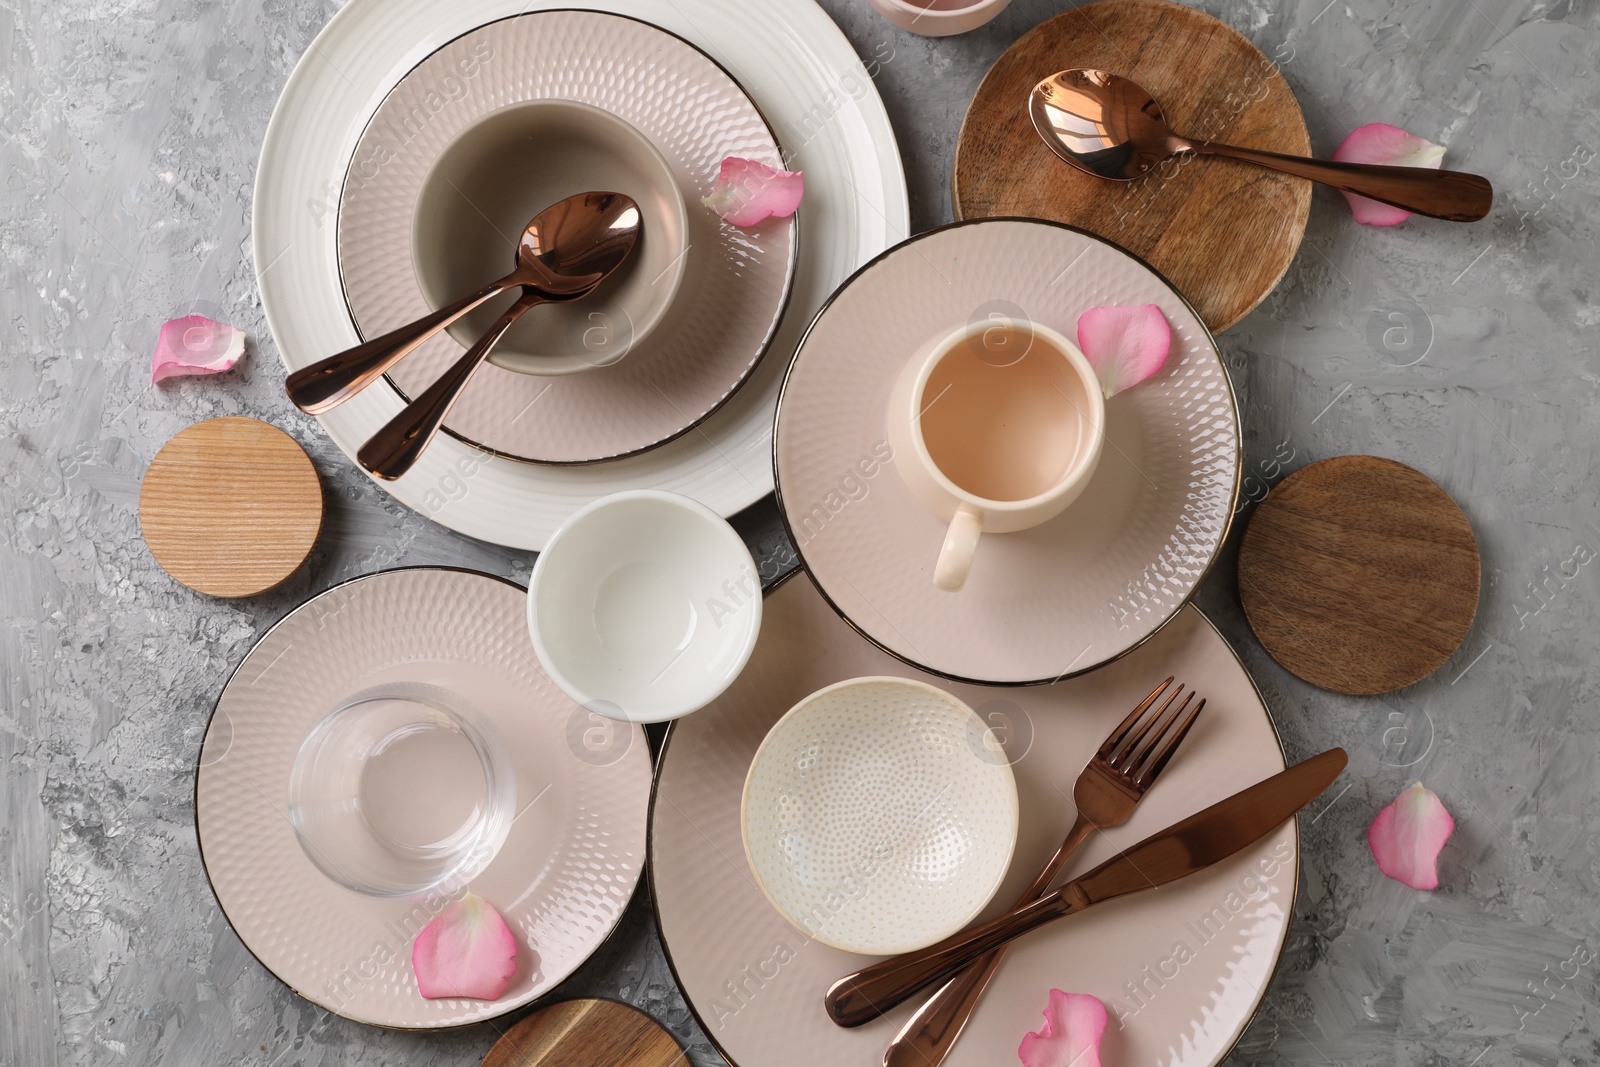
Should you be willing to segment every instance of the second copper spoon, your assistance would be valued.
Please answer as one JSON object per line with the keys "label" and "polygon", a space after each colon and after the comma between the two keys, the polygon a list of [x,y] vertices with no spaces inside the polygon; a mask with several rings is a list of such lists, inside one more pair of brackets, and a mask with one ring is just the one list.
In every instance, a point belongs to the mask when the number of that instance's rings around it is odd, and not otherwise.
{"label": "second copper spoon", "polygon": [[1053,153],[1076,168],[1102,178],[1125,181],[1143,176],[1164,159],[1177,155],[1209,155],[1237,159],[1328,185],[1416,213],[1452,221],[1477,221],[1487,215],[1493,203],[1492,183],[1480,176],[1460,172],[1327,161],[1262,151],[1183,137],[1168,127],[1161,110],[1149,92],[1130,79],[1101,70],[1082,68],[1062,71],[1040,81],[1029,94],[1028,112],[1036,130]]}

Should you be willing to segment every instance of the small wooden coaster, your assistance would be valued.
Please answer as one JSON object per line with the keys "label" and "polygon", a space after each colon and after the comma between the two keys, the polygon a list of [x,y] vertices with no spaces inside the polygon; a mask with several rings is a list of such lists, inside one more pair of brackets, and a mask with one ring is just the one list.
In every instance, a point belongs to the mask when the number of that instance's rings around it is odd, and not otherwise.
{"label": "small wooden coaster", "polygon": [[550,1005],[523,1018],[499,1039],[482,1062],[482,1067],[668,1067],[687,1062],[676,1039],[646,1014],[624,1003],[600,999],[576,999]]}
{"label": "small wooden coaster", "polygon": [[1243,535],[1238,562],[1238,589],[1250,626],[1270,655],[1290,672],[1319,687],[1347,694],[1368,695],[1389,692],[1413,684],[1442,666],[1459,648],[1476,613],[1481,585],[1477,544],[1468,521],[1451,497],[1426,475],[1392,460],[1356,455],[1320,461],[1287,476],[1257,507]]}
{"label": "small wooden coaster", "polygon": [[1037,134],[1027,114],[1027,99],[1036,82],[1063,69],[1092,67],[1132,78],[1153,95],[1173,130],[1187,136],[1295,155],[1310,155],[1309,136],[1297,100],[1276,66],[1244,36],[1208,14],[1165,0],[1102,0],[1067,11],[1034,27],[1001,56],[983,80],[968,111],[958,140],[952,185],[954,217],[1028,216],[1068,223],[1107,238],[1145,260],[1189,298],[1214,333],[1229,328],[1261,302],[1282,278],[1300,245],[1309,215],[1311,183],[1240,162],[1214,159],[1172,159],[1133,182],[1108,181],[1078,171],[1052,154]]}
{"label": "small wooden coaster", "polygon": [[315,469],[303,448],[281,429],[248,417],[222,417],[192,425],[169,440],[152,460],[142,483],[139,511],[143,536],[154,558],[175,580],[197,591],[219,597],[235,598],[259,594],[285,581],[305,562],[321,529],[324,496]]}

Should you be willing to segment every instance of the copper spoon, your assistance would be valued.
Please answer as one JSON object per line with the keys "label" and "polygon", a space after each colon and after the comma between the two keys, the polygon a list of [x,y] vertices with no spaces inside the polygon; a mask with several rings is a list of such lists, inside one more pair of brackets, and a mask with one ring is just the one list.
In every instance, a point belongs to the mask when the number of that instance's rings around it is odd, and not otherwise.
{"label": "copper spoon", "polygon": [[634,200],[620,193],[594,192],[566,199],[541,213],[527,232],[535,234],[531,261],[543,276],[537,284],[524,285],[523,294],[463,356],[359,449],[358,462],[378,479],[393,480],[408,471],[439,429],[459,395],[491,349],[522,314],[541,303],[572,301],[588,294],[625,260],[636,244],[642,227],[640,212]]}
{"label": "copper spoon", "polygon": [[1492,206],[1493,186],[1481,176],[1460,172],[1326,161],[1255,150],[1183,137],[1168,127],[1159,106],[1146,90],[1131,80],[1105,71],[1085,68],[1062,71],[1040,81],[1029,95],[1028,111],[1037,132],[1054,153],[1072,166],[1099,177],[1124,181],[1139,178],[1168,157],[1209,155],[1238,159],[1325,184],[1419,214],[1454,221],[1476,221],[1486,216]]}
{"label": "copper spoon", "polygon": [[590,255],[591,246],[611,228],[593,198],[621,194],[587,193],[570,197],[541,211],[527,226],[516,249],[514,270],[506,276],[414,322],[289,374],[285,385],[288,396],[299,409],[313,415],[327,412],[355,395],[431,337],[494,296],[518,286],[534,287],[558,299],[572,295],[576,287],[586,293],[595,284],[584,280],[589,268],[574,265]]}

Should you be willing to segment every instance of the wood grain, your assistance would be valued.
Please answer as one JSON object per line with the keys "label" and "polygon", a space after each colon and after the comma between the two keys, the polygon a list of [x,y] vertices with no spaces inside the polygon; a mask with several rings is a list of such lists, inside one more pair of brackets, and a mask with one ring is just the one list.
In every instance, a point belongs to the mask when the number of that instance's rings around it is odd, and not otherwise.
{"label": "wood grain", "polygon": [[648,1016],[627,1004],[601,999],[576,999],[550,1005],[523,1018],[497,1041],[483,1061],[482,1067],[671,1067],[688,1062],[675,1038]]}
{"label": "wood grain", "polygon": [[139,510],[142,534],[155,560],[177,581],[202,593],[231,598],[255,595],[282,583],[305,562],[321,529],[324,499],[315,469],[302,447],[282,430],[253,418],[225,417],[194,424],[173,437],[153,458],[142,483]]}
{"label": "wood grain", "polygon": [[1299,106],[1283,75],[1248,39],[1212,16],[1166,0],[1101,0],[1050,18],[1020,38],[987,73],[968,111],[958,139],[952,186],[955,218],[1025,215],[1068,223],[1110,239],[1145,260],[1189,298],[1213,332],[1230,328],[1265,298],[1282,278],[1302,241],[1311,203],[1311,183],[1240,162],[1215,159],[1172,159],[1133,182],[1114,182],[1079,172],[1053,155],[1035,132],[1026,112],[1027,95],[1039,80],[1065,68],[1093,67],[1130,77],[1152,93],[1173,129],[1187,136],[1289,154],[1310,155],[1310,142]]}
{"label": "wood grain", "polygon": [[1238,588],[1249,623],[1268,653],[1289,671],[1319,687],[1343,693],[1367,695],[1388,692],[1415,683],[1442,666],[1461,645],[1476,613],[1480,588],[1479,554],[1471,526],[1452,498],[1428,477],[1401,463],[1370,456],[1346,456],[1315,463],[1287,477],[1258,505],[1243,536],[1238,563]]}

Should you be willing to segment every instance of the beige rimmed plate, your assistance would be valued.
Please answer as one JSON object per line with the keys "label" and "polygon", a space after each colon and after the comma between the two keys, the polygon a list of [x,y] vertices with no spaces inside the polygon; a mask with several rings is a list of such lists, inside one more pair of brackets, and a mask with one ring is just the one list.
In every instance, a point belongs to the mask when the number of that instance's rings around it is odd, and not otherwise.
{"label": "beige rimmed plate", "polygon": [[[265,967],[303,997],[334,1013],[368,1024],[416,1029],[456,1026],[504,1015],[550,990],[589,957],[620,920],[644,864],[651,762],[642,728],[594,717],[568,700],[542,672],[527,634],[523,589],[501,579],[457,569],[421,568],[378,573],[336,586],[306,602],[268,631],[242,661],[223,690],[203,741],[196,777],[196,823],[201,857],[219,904],[240,939]],[[469,887],[500,910],[520,943],[519,968],[500,1001],[426,1000],[418,994],[410,962],[412,939],[446,902],[369,897],[346,889],[324,876],[305,855],[286,816],[290,768],[305,734],[347,695],[391,682],[420,682],[453,690],[491,717],[517,768],[517,814],[504,846]]]}
{"label": "beige rimmed plate", "polygon": [[[1209,699],[1206,711],[1180,753],[1125,826],[1092,837],[1068,870],[1081,874],[1134,842],[1286,766],[1268,710],[1236,655],[1197,609],[1187,608],[1149,642],[1112,666],[1056,685],[1004,691],[943,682],[907,667],[862,638],[832,612],[809,580],[799,575],[768,595],[760,644],[742,676],[718,702],[672,725],[661,753],[651,815],[651,886],[661,938],[686,998],[719,1051],[736,1067],[874,1067],[914,1006],[904,1004],[883,1020],[855,1029],[837,1028],[826,1016],[821,999],[829,983],[871,961],[807,939],[766,902],[750,873],[740,843],[740,796],[748,766],[769,728],[793,702],[824,685],[852,676],[886,674],[928,680],[967,702],[1003,740],[1012,759],[1020,810],[1019,839],[1009,873],[983,917],[995,915],[1025,888],[1073,824],[1072,783],[1102,739],[1161,679],[1172,673]],[[1102,1046],[1104,1062],[1182,1067],[1213,1067],[1226,1056],[1253,1017],[1280,959],[1294,908],[1299,858],[1297,825],[1293,819],[1251,848],[1196,876],[1099,906],[1091,914],[1063,920],[1015,942],[950,1057],[949,1067],[988,1067],[1013,1061],[1023,1033],[1039,1029],[1049,988],[1094,994],[1113,1015]]]}
{"label": "beige rimmed plate", "polygon": [[[339,267],[352,317],[364,337],[375,337],[432,311],[412,253],[414,214],[430,170],[462,132],[509,105],[547,99],[570,100],[602,109],[632,125],[661,152],[676,177],[689,213],[679,293],[659,323],[614,363],[558,377],[518,373],[516,357],[495,357],[475,375],[444,423],[448,433],[502,456],[544,463],[584,463],[636,453],[673,439],[700,423],[732,396],[763,356],[781,319],[792,285],[798,246],[796,219],[771,220],[745,230],[725,224],[699,200],[709,194],[723,158],[732,155],[780,165],[777,140],[753,102],[720,66],[681,38],[635,19],[596,11],[532,12],[491,23],[455,39],[425,58],[384,98],[355,147],[341,195],[338,232]],[[531,327],[557,329],[556,350],[608,363],[631,333],[626,314],[596,294],[589,317],[561,324],[533,310]],[[397,365],[388,378],[405,397],[419,396],[465,349],[458,338],[441,333]],[[509,233],[502,260],[486,267],[485,283],[511,270],[516,233]]]}
{"label": "beige rimmed plate", "polygon": [[[868,638],[909,663],[952,679],[999,684],[1035,684],[1059,680],[1114,660],[1150,637],[1185,604],[1216,558],[1230,525],[1240,480],[1240,429],[1233,390],[1213,339],[1187,301],[1141,261],[1100,238],[1057,224],[1016,218],[960,223],[914,237],[861,269],[818,314],[788,371],[775,423],[774,467],[781,512],[802,561],[829,602]],[[1078,316],[1095,306],[1158,304],[1174,330],[1172,353],[1160,374],[1106,402],[1104,445],[1094,475],[1080,497],[1059,516],[1033,529],[983,537],[965,588],[953,593],[935,587],[932,573],[948,524],[917,504],[899,477],[887,435],[886,412],[895,378],[923,341],[973,322],[999,316],[1040,322],[1074,339]]]}

